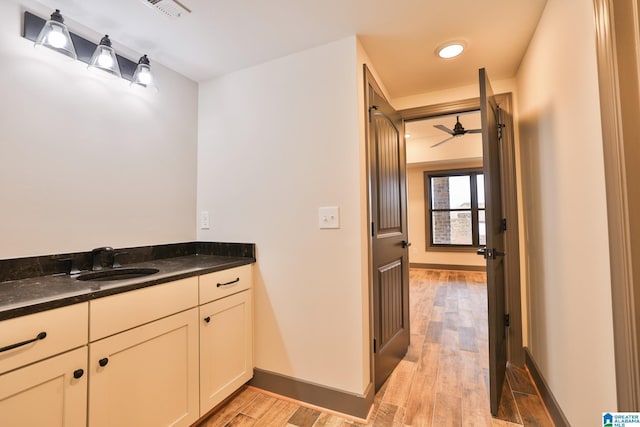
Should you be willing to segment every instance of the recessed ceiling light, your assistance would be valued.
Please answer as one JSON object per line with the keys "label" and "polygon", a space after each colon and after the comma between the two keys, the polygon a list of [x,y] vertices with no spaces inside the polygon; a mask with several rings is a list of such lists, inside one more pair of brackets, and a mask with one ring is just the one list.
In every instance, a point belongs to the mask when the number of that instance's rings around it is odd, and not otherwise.
{"label": "recessed ceiling light", "polygon": [[459,42],[455,42],[453,43],[448,43],[438,48],[437,51],[438,56],[444,59],[448,59],[453,58],[459,55],[463,52],[464,48],[463,44]]}
{"label": "recessed ceiling light", "polygon": [[411,134],[409,133],[405,133],[405,138],[410,138],[411,136]]}

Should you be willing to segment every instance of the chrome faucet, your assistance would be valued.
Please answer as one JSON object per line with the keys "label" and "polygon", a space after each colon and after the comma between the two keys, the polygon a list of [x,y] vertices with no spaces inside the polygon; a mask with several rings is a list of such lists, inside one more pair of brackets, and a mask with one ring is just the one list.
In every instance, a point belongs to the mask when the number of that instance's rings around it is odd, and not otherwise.
{"label": "chrome faucet", "polygon": [[103,253],[112,253],[114,248],[106,246],[106,247],[95,248],[91,251],[92,261],[92,266],[91,270],[94,271],[101,270],[103,267]]}

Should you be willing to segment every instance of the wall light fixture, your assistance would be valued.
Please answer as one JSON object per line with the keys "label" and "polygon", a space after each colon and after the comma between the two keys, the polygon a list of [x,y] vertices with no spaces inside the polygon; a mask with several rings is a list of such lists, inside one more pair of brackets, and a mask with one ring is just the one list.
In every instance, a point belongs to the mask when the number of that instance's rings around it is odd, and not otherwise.
{"label": "wall light fixture", "polygon": [[151,88],[157,90],[153,76],[151,72],[150,62],[146,54],[140,58],[132,79],[131,84],[133,86],[135,85],[146,88]]}
{"label": "wall light fixture", "polygon": [[98,45],[68,30],[61,15],[57,8],[48,21],[26,11],[24,12],[23,31],[23,37],[34,42],[36,46],[45,46],[65,55],[70,58],[79,60],[87,64],[89,69],[101,71],[113,76],[122,78],[131,82],[131,86],[158,89],[151,71],[150,63],[147,55],[143,55],[137,63],[123,57],[115,52],[108,35],[104,36]]}
{"label": "wall light fixture", "polygon": [[120,78],[122,77],[115,52],[108,35],[105,35],[97,46],[92,56],[88,65],[88,69],[93,70],[98,70],[106,73],[111,76]]}
{"label": "wall light fixture", "polygon": [[35,41],[34,46],[44,46],[63,54],[74,60],[77,59],[76,51],[67,28],[59,9],[56,9],[54,13],[52,13],[49,20],[47,20],[39,33]]}

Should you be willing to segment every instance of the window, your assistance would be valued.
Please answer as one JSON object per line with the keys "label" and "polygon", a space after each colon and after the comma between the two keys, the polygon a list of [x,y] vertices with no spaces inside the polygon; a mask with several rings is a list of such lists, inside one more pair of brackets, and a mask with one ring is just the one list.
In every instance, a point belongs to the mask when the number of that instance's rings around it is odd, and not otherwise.
{"label": "window", "polygon": [[425,187],[427,191],[428,232],[429,236],[428,240],[430,248],[470,248],[484,246],[486,242],[484,179],[482,170],[450,171],[433,173],[425,172]]}

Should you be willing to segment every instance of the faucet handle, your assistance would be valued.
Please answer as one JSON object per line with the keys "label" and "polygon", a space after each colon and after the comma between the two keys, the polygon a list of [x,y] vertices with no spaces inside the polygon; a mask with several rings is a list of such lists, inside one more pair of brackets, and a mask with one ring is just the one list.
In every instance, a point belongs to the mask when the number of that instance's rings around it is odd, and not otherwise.
{"label": "faucet handle", "polygon": [[113,251],[113,248],[108,246],[103,246],[105,247],[100,247],[92,249],[91,252],[92,254],[96,254],[102,252],[109,251]]}
{"label": "faucet handle", "polygon": [[67,258],[63,258],[56,260],[60,263],[63,264],[63,272],[66,274],[71,275],[78,274],[80,271],[77,267],[75,262],[74,262],[73,258],[69,257]]}
{"label": "faucet handle", "polygon": [[102,257],[103,252],[112,252],[114,248],[107,246],[103,247],[95,248],[91,251],[92,261],[92,271],[102,270],[103,266],[103,262]]}
{"label": "faucet handle", "polygon": [[122,267],[122,266],[118,260],[119,257],[124,256],[129,254],[129,252],[127,251],[117,251],[119,252],[114,252],[113,257],[113,263],[112,267],[115,268],[117,268]]}

